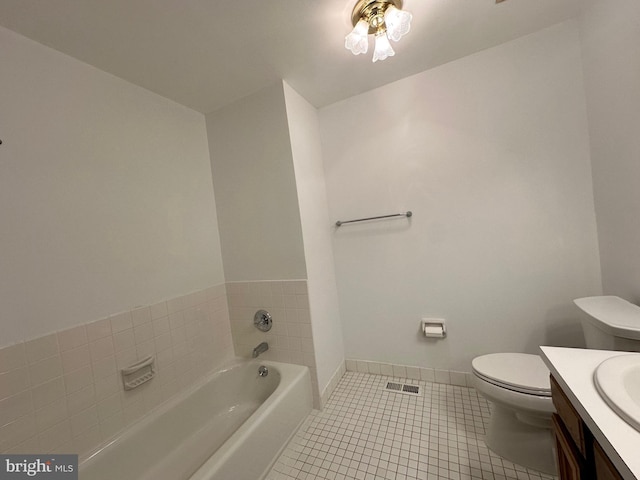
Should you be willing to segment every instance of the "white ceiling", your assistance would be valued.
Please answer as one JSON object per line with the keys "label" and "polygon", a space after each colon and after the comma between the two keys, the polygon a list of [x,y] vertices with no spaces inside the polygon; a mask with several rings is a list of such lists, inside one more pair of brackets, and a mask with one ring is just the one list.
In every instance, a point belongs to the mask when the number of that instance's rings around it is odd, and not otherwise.
{"label": "white ceiling", "polygon": [[371,53],[355,57],[344,48],[344,36],[351,30],[350,15],[355,0],[0,0],[0,24],[21,34],[201,112],[206,113],[283,78],[317,108],[538,30],[576,16],[584,0],[509,0],[498,5],[492,0],[405,0],[405,9],[413,13],[412,31],[394,46],[397,56],[375,64],[371,63]]}

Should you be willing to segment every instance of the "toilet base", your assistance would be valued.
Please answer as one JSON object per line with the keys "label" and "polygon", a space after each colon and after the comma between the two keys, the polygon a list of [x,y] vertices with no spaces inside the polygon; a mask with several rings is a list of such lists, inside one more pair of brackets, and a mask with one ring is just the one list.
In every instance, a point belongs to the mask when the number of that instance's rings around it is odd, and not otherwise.
{"label": "toilet base", "polygon": [[548,474],[557,475],[557,470],[555,456],[555,446],[549,420],[548,426],[534,426],[530,422],[524,423],[517,418],[515,411],[493,403],[491,418],[485,441],[489,449],[500,456],[514,463]]}

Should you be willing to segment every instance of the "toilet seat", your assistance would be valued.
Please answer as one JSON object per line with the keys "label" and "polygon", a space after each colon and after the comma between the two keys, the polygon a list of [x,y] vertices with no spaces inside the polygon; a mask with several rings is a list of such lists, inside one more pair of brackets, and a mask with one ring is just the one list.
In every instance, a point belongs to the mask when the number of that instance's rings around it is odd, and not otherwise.
{"label": "toilet seat", "polygon": [[550,372],[540,357],[536,355],[517,353],[498,353],[480,356],[473,359],[472,364],[473,373],[481,379],[496,386],[520,393],[542,397],[551,397],[551,390],[549,378]]}

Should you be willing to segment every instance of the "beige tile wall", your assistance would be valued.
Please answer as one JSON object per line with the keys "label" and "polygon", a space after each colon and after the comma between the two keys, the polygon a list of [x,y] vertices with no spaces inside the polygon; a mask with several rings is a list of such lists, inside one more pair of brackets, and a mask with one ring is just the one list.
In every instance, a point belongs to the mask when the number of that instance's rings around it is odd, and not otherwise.
{"label": "beige tile wall", "polygon": [[[225,286],[219,285],[194,293],[136,309],[39,338],[0,349],[0,453],[73,453],[86,454],[133,422],[218,366],[234,357]],[[149,355],[156,355],[157,377],[132,391],[124,391],[119,370]]]}
{"label": "beige tile wall", "polygon": [[[318,390],[317,375],[307,287],[306,280],[287,281],[228,282],[226,285],[234,347],[237,356],[249,358],[254,348],[265,340],[269,345],[269,350],[260,356],[265,359],[308,366],[311,372],[315,408],[320,408],[320,396]],[[254,315],[258,309],[266,309],[273,316],[273,328],[268,332],[261,332],[253,324]]]}

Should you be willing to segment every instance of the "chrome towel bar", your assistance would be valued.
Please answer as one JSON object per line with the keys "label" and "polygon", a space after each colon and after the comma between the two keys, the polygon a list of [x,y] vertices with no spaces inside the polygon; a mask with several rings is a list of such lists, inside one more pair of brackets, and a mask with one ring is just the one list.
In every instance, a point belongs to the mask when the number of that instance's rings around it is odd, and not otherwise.
{"label": "chrome towel bar", "polygon": [[336,221],[335,226],[339,227],[346,224],[366,221],[373,220],[390,218],[397,217],[406,217],[408,218],[412,216],[412,211],[408,211],[401,213],[379,216],[371,217],[351,220],[345,221]]}

